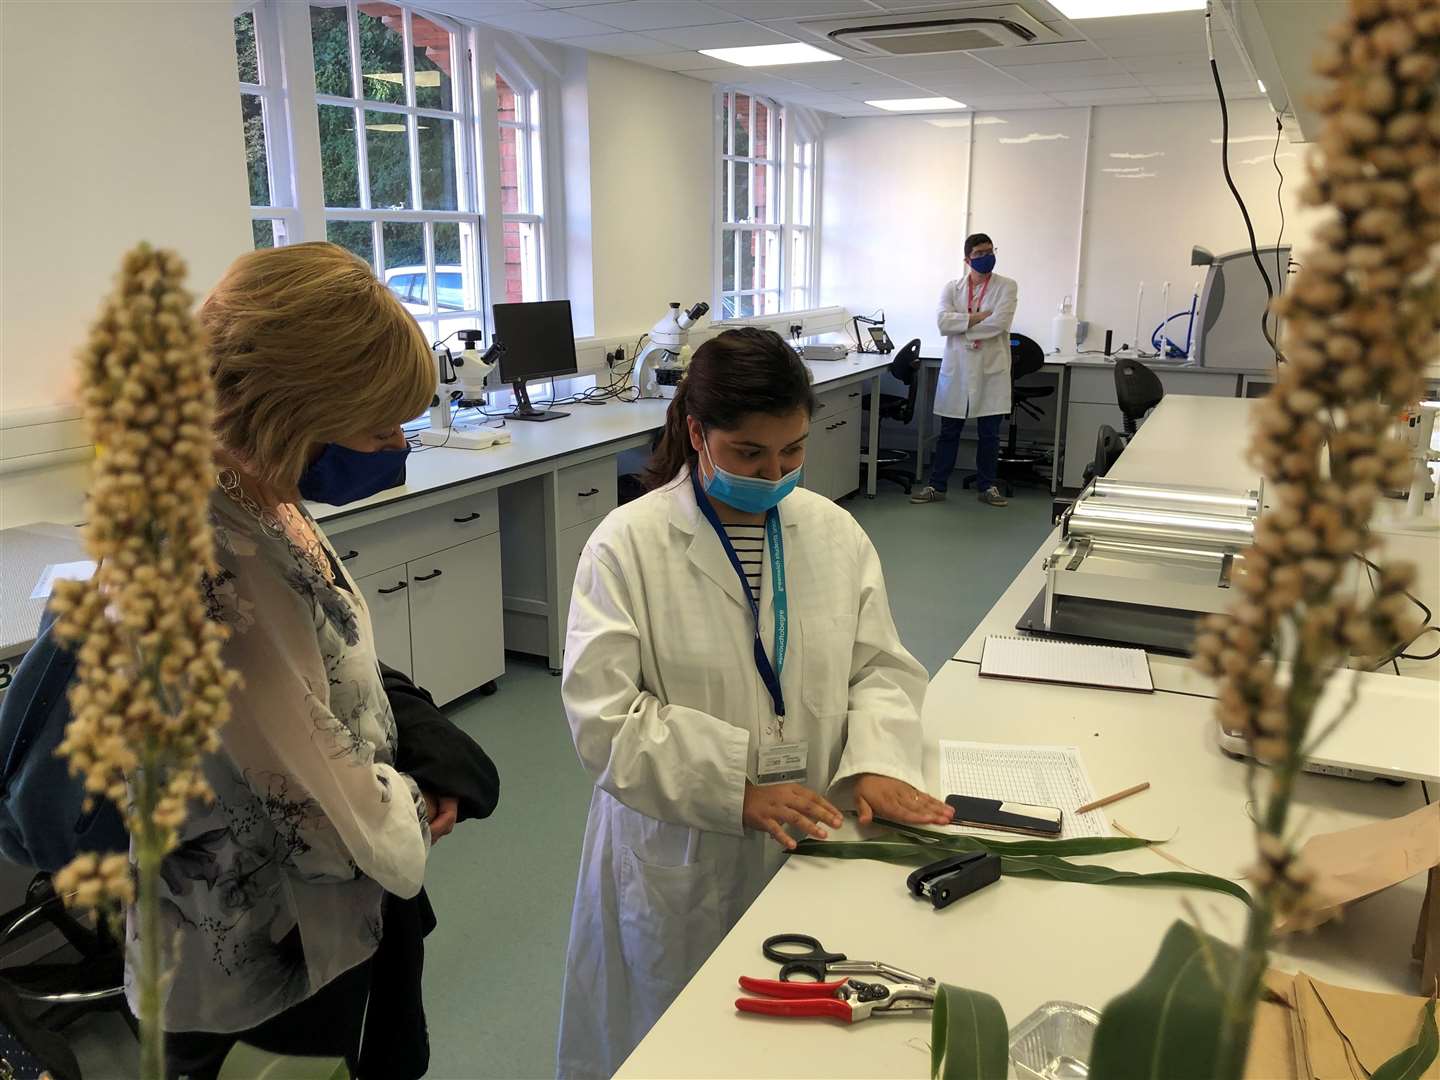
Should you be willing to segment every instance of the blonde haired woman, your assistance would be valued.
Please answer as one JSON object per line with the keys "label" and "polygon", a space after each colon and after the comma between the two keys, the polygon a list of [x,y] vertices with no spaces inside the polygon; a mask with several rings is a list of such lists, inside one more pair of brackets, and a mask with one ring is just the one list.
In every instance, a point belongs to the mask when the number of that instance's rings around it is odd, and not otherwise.
{"label": "blonde haired woman", "polygon": [[[418,997],[420,940],[434,922],[420,892],[430,844],[454,826],[459,792],[431,792],[406,771],[364,601],[301,500],[342,503],[365,497],[402,479],[407,445],[399,425],[428,407],[436,384],[431,355],[418,325],[365,263],[332,244],[314,243],[254,252],[237,260],[201,307],[216,383],[217,472],[212,507],[219,571],[205,582],[211,617],[231,628],[225,660],[244,677],[219,753],[205,763],[216,801],[191,808],[179,849],[164,862],[161,905],[177,946],[165,1010],[171,1076],[212,1077],[237,1039],[279,1052],[344,1056],[359,1075],[419,1076],[428,1055]],[[369,1044],[360,1055],[366,1003],[405,987],[399,1005],[378,1012],[387,1021],[383,1065]],[[479,801],[493,808],[494,769],[471,742]]]}

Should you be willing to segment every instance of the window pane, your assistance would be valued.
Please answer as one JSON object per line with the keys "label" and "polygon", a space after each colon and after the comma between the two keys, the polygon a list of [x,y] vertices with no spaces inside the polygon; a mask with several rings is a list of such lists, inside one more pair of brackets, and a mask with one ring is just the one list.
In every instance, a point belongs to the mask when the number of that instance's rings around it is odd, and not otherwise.
{"label": "window pane", "polygon": [[754,217],[755,222],[771,223],[776,221],[776,207],[772,205],[772,193],[774,185],[774,166],[756,165],[753,167],[753,194],[755,210]]}
{"label": "window pane", "polygon": [[275,237],[275,222],[271,220],[257,219],[252,221],[253,244],[255,249],[270,248],[276,246]]}
{"label": "window pane", "polygon": [[769,134],[771,110],[762,102],[755,100],[754,108],[753,156],[760,158],[770,157],[770,142]]}
{"label": "window pane", "polygon": [[736,277],[736,257],[735,230],[722,230],[721,239],[722,268],[721,273],[721,292],[728,292],[735,291],[738,287]]}
{"label": "window pane", "polygon": [[777,290],[780,284],[779,230],[764,229],[746,233],[742,249],[742,271],[741,288],[748,290]]}
{"label": "window pane", "polygon": [[528,302],[542,299],[539,278],[540,264],[538,241],[538,230],[532,222],[505,221],[503,225],[505,244],[505,293],[507,302]]}
{"label": "window pane", "polygon": [[451,77],[452,67],[452,45],[450,32],[418,14],[412,14],[412,42],[416,88],[416,102],[417,106],[450,110],[454,108]]}
{"label": "window pane", "polygon": [[750,194],[752,165],[736,162],[734,166],[734,187],[735,209],[734,217],[737,222],[747,222],[751,220]]}
{"label": "window pane", "polygon": [[722,201],[721,208],[722,221],[734,222],[734,213],[732,201],[734,165],[730,162],[721,162]]}
{"label": "window pane", "polygon": [[328,241],[342,247],[363,259],[373,267],[374,263],[374,252],[372,226],[367,222],[326,220],[326,237]]}
{"label": "window pane", "polygon": [[722,154],[729,154],[731,150],[729,138],[731,132],[730,121],[733,93],[726,92],[721,95],[721,109],[720,128],[722,145],[720,149]]}
{"label": "window pane", "polygon": [[738,301],[738,306],[736,314],[741,317],[746,317],[756,315],[755,302],[756,298],[752,295],[746,295],[740,297]]}
{"label": "window pane", "polygon": [[333,207],[354,208],[360,205],[359,193],[355,123],[355,110],[348,107],[320,104],[318,110],[322,171],[326,206]]}
{"label": "window pane", "polygon": [[456,126],[453,122],[420,116],[417,120],[420,163],[422,204],[423,209],[458,210],[457,138]]}
{"label": "window pane", "polygon": [[262,100],[258,95],[242,93],[241,98],[243,126],[246,150],[246,159],[251,206],[269,206],[271,202]]}
{"label": "window pane", "polygon": [[394,103],[405,103],[403,13],[396,5],[384,3],[364,3],[357,8],[362,93],[367,100]]}
{"label": "window pane", "polygon": [[780,294],[776,292],[767,292],[757,299],[757,314],[774,314],[780,312]]}
{"label": "window pane", "polygon": [[411,184],[409,146],[405,117],[401,114],[366,110],[365,120],[371,207],[378,208],[403,209],[411,207]]}
{"label": "window pane", "polygon": [[748,95],[736,94],[734,101],[735,117],[733,154],[745,156],[749,154],[750,150],[749,116],[751,99]]}
{"label": "window pane", "polygon": [[500,185],[502,211],[506,213],[528,212],[528,207],[522,207],[518,156],[520,149],[519,131],[513,127],[501,125],[499,129]]}
{"label": "window pane", "polygon": [[247,12],[233,19],[239,81],[258,84],[260,80],[254,18],[253,12]]}
{"label": "window pane", "polygon": [[346,8],[342,3],[337,6],[312,4],[310,8],[311,33],[317,93],[348,97],[353,97],[350,49]]}
{"label": "window pane", "polygon": [[809,233],[804,230],[796,229],[791,232],[790,272],[792,288],[798,291],[807,290],[809,282]]}
{"label": "window pane", "polygon": [[384,222],[381,226],[384,245],[385,283],[395,289],[404,284],[398,280],[418,274],[423,281],[412,293],[419,299],[415,301],[403,301],[412,315],[429,312],[428,292],[424,281],[426,270],[423,224],[408,222]]}
{"label": "window pane", "polygon": [[502,121],[516,121],[520,119],[517,113],[517,106],[516,93],[503,76],[497,73],[496,78],[497,100],[497,111],[498,119]]}
{"label": "window pane", "polygon": [[437,303],[440,310],[473,310],[480,308],[480,294],[479,283],[470,259],[466,257],[460,222],[437,222],[432,225],[437,285]]}

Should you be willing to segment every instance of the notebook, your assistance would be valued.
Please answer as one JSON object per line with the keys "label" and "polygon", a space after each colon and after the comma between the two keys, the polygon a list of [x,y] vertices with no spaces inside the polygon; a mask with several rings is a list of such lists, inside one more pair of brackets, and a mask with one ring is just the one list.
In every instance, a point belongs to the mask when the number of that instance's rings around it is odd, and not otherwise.
{"label": "notebook", "polygon": [[1144,650],[1009,636],[993,635],[987,638],[983,646],[979,672],[981,676],[1110,688],[1153,693],[1154,688],[1147,656]]}

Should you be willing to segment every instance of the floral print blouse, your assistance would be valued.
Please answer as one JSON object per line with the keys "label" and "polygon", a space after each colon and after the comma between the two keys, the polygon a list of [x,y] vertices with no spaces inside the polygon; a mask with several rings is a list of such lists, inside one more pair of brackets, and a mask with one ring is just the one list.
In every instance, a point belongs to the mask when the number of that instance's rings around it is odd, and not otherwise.
{"label": "floral print blouse", "polygon": [[[396,726],[379,674],[368,611],[357,588],[330,551],[338,582],[332,585],[284,535],[276,535],[218,490],[211,499],[219,572],[204,583],[209,616],[231,628],[224,660],[242,676],[229,723],[221,731],[222,750],[203,764],[216,801],[192,804],[178,847],[163,863],[160,903],[174,971],[165,991],[165,1026],[170,1031],[238,1032],[257,1025],[306,998],[372,954],[380,939],[382,894],[412,897],[421,889],[430,841],[424,801],[413,779],[395,770]],[[139,927],[132,910],[127,935],[135,942]],[[133,1007],[137,1004],[127,971],[127,989]]]}

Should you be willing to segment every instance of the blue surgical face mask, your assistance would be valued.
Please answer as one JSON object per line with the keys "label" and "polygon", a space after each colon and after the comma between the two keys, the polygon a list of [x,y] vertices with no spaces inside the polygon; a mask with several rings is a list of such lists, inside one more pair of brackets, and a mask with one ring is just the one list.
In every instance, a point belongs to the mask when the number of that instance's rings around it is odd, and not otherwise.
{"label": "blue surgical face mask", "polygon": [[773,508],[797,486],[804,467],[798,467],[775,481],[759,478],[741,476],[719,468],[709,451],[707,442],[702,443],[711,474],[704,482],[705,491],[713,498],[741,512],[759,514],[765,513]]}
{"label": "blue surgical face mask", "polygon": [[993,271],[996,264],[996,255],[993,252],[981,255],[973,256],[969,259],[969,266],[976,272],[982,274],[988,274]]}
{"label": "blue surgical face mask", "polygon": [[403,482],[409,447],[368,452],[357,451],[334,443],[325,445],[319,454],[302,473],[299,482],[299,493],[307,500],[334,505],[340,505],[359,500]]}

